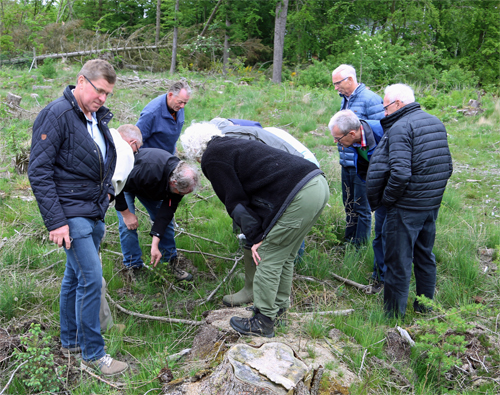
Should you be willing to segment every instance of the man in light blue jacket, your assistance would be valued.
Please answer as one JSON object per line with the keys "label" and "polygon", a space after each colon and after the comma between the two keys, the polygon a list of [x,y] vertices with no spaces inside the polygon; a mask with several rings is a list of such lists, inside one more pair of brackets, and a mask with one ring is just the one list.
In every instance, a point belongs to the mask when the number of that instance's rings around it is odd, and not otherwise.
{"label": "man in light blue jacket", "polygon": [[[352,148],[347,148],[338,143],[338,148],[340,157],[343,201],[346,213],[346,220],[345,241],[358,245],[365,243],[369,240],[371,227],[371,211],[367,200],[365,184],[357,177],[354,160],[355,152]],[[384,116],[383,101],[381,97],[371,91],[363,84],[357,82],[355,69],[349,65],[342,64],[332,72],[332,82],[342,99],[340,110],[348,109],[354,112],[359,119],[370,120],[381,120]]]}

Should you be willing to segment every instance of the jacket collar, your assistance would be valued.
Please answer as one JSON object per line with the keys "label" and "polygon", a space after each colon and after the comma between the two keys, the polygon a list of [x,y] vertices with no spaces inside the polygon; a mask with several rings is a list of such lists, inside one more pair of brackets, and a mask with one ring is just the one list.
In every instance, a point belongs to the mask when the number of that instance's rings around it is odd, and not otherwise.
{"label": "jacket collar", "polygon": [[355,97],[362,91],[365,89],[365,84],[360,82],[353,92],[349,97],[347,97],[344,95],[339,93],[339,96],[343,98],[345,100],[351,100]]}
{"label": "jacket collar", "polygon": [[404,106],[393,113],[383,118],[380,122],[384,130],[384,132],[391,128],[397,121],[403,117],[407,116],[408,114],[421,109],[419,102],[414,102]]}

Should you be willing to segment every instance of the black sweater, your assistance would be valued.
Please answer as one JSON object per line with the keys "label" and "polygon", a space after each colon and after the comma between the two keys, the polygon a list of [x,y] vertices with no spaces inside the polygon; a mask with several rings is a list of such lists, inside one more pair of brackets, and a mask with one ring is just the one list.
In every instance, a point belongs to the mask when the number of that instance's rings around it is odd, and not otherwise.
{"label": "black sweater", "polygon": [[322,173],[317,166],[305,159],[271,147],[260,142],[220,137],[215,137],[210,141],[201,161],[202,171],[212,184],[215,192],[219,198],[224,204],[229,214],[245,235],[248,241],[254,244],[263,240],[286,209],[297,193],[306,183],[317,175]]}
{"label": "black sweater", "polygon": [[116,198],[116,204],[115,206],[118,211],[125,211],[128,207],[123,192],[129,192],[152,200],[163,201],[158,212],[150,234],[161,238],[172,219],[179,203],[183,196],[170,192],[169,185],[169,180],[171,174],[178,164],[180,160],[165,150],[153,148],[142,148],[135,156],[135,161],[133,169],[129,175],[125,186],[123,190]]}

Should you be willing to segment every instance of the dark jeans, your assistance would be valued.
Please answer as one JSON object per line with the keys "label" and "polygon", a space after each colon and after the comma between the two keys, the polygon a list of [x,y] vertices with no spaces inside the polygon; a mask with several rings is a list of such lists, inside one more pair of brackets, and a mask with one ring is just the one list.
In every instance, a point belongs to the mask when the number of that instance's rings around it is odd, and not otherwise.
{"label": "dark jeans", "polygon": [[[124,265],[129,268],[139,268],[143,266],[142,255],[142,251],[140,247],[137,230],[129,230],[124,223],[122,214],[117,211],[117,215],[119,220],[119,229],[122,252],[124,257],[123,260]],[[162,255],[161,261],[166,262],[177,256],[176,244],[175,240],[174,221],[173,219],[166,229],[159,242],[159,249]],[[153,223],[157,213],[161,205],[162,201],[156,201],[139,196],[136,196],[146,209]],[[124,192],[125,198],[128,205],[129,211],[135,214],[135,194]]]}
{"label": "dark jeans", "polygon": [[346,220],[345,241],[358,245],[365,243],[369,240],[371,229],[371,212],[366,193],[366,184],[357,176],[355,167],[342,167],[342,190],[343,202],[346,214]]}
{"label": "dark jeans", "polygon": [[[385,263],[388,269],[385,276],[384,299],[384,309],[389,317],[399,316],[403,317],[405,315],[413,263],[416,282],[416,295],[425,295],[428,299],[433,299],[436,281],[436,266],[435,257],[432,251],[435,239],[436,228],[435,224],[439,209],[422,211],[403,209],[392,206],[388,208],[384,228],[386,240],[385,251]],[[416,301],[413,306],[417,311],[421,310],[421,306]]]}
{"label": "dark jeans", "polygon": [[385,241],[385,235],[383,232],[383,228],[385,221],[387,211],[385,206],[382,206],[375,211],[375,237],[372,244],[373,245],[374,257],[373,271],[372,278],[380,281],[385,282],[385,274],[387,270],[385,263],[384,257]]}

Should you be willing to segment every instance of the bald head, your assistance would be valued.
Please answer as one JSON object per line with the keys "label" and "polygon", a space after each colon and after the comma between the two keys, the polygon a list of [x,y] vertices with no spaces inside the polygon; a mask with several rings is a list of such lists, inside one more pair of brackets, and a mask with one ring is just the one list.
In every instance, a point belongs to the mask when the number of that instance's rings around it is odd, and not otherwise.
{"label": "bald head", "polygon": [[127,142],[132,148],[134,152],[137,152],[143,143],[141,130],[136,126],[132,124],[124,124],[117,129],[123,140]]}

